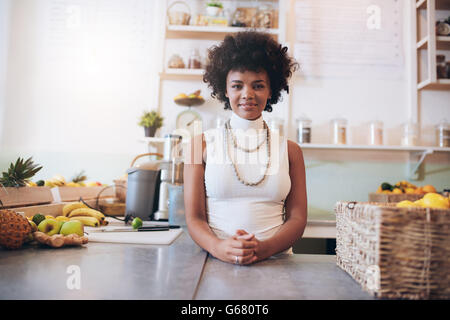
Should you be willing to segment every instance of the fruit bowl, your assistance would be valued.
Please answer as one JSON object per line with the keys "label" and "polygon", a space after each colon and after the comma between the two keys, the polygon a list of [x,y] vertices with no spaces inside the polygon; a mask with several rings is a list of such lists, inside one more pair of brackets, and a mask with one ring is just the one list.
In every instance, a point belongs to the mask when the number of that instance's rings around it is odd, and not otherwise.
{"label": "fruit bowl", "polygon": [[196,97],[195,98],[191,98],[187,97],[188,98],[184,98],[174,99],[174,101],[177,105],[186,106],[197,106],[201,105],[206,101],[202,98]]}
{"label": "fruit bowl", "polygon": [[201,105],[205,102],[204,98],[200,95],[201,91],[202,90],[198,90],[194,92],[188,95],[187,95],[183,93],[178,94],[174,99],[174,102],[178,105],[191,107],[192,106],[197,106]]}

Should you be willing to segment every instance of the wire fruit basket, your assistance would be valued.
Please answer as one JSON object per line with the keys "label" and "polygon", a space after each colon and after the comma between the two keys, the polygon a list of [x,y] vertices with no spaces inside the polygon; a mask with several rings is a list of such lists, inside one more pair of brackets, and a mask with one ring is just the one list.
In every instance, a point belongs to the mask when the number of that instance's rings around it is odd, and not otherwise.
{"label": "wire fruit basket", "polygon": [[[190,20],[191,16],[191,11],[189,6],[186,2],[182,1],[174,1],[176,2],[171,3],[167,9],[167,13],[168,21],[170,25],[189,25]],[[178,8],[181,7],[184,6],[187,11],[181,11],[183,10]]]}
{"label": "wire fruit basket", "polygon": [[351,202],[340,201],[335,204],[336,224],[336,253],[337,265],[352,276],[362,287],[366,291],[378,298],[413,299],[450,299],[450,209],[412,208],[399,208],[393,203]]}

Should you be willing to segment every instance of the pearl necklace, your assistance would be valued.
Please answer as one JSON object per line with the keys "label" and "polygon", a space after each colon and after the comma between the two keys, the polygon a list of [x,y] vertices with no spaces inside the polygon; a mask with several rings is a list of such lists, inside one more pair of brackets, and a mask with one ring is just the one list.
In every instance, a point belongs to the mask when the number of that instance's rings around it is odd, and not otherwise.
{"label": "pearl necklace", "polygon": [[[238,180],[243,184],[247,186],[257,186],[265,180],[271,161],[271,155],[270,148],[271,142],[269,129],[265,121],[263,121],[264,128],[266,129],[266,139],[259,145],[256,148],[252,149],[239,148],[238,146],[230,124],[230,119],[225,124],[226,133],[225,136],[227,152],[230,159],[236,176]],[[266,166],[265,171],[261,179],[256,182],[249,182],[244,180],[240,175],[238,171],[237,167],[232,158],[230,152],[229,141],[228,134],[230,134],[234,143],[233,145],[234,149],[239,149],[248,153],[257,151],[261,147],[264,142],[266,142],[268,159]]]}

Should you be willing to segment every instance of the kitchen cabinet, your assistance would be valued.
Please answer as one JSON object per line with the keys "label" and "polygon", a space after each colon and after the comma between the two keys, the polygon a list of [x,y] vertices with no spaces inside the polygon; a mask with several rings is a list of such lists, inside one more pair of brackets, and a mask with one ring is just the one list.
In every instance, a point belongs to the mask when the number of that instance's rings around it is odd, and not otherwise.
{"label": "kitchen cabinet", "polygon": [[441,51],[445,51],[447,57],[447,61],[450,60],[450,36],[442,36],[436,35],[436,21],[439,20],[437,13],[440,11],[450,11],[450,0],[419,0],[413,4],[412,17],[414,35],[413,36],[414,42],[413,55],[416,65],[416,78],[417,85],[416,89],[418,94],[420,90],[429,89],[446,90],[450,90],[450,79],[440,79],[437,74],[436,55]]}

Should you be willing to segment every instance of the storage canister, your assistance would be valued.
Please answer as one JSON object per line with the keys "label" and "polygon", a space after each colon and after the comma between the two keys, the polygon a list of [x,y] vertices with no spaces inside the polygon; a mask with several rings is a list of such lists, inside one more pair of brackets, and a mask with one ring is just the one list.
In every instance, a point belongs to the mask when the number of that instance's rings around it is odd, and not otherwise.
{"label": "storage canister", "polygon": [[444,118],[436,127],[436,140],[437,146],[442,147],[450,147],[450,124]]}
{"label": "storage canister", "polygon": [[369,123],[369,145],[383,145],[383,122],[381,121],[376,120]]}
{"label": "storage canister", "polygon": [[332,136],[332,143],[335,144],[346,144],[347,142],[347,127],[348,121],[344,118],[336,118],[331,120]]}
{"label": "storage canister", "polygon": [[401,141],[402,146],[413,146],[417,145],[418,141],[419,133],[419,128],[417,123],[407,122],[402,125],[403,130],[402,141]]}
{"label": "storage canister", "polygon": [[312,123],[311,119],[307,118],[306,116],[302,115],[301,117],[297,119],[297,136],[298,142],[299,144],[306,143],[311,143],[311,123]]}

